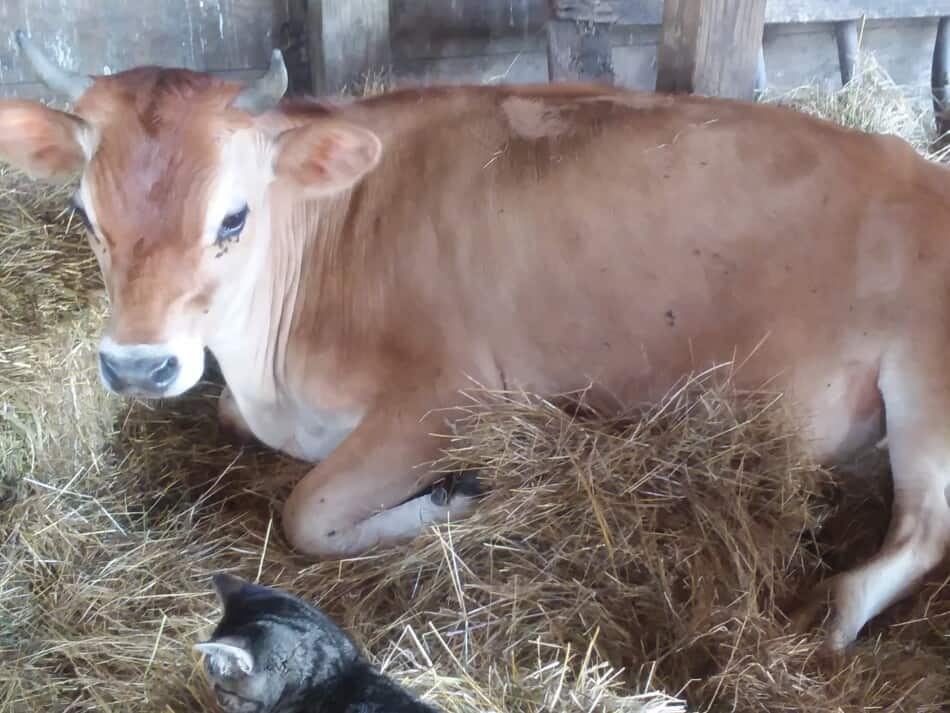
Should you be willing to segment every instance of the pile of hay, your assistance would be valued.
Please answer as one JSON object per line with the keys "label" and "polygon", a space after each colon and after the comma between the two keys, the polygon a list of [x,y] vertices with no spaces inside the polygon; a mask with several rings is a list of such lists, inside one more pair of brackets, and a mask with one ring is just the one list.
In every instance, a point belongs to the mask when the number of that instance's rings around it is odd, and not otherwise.
{"label": "pile of hay", "polygon": [[[227,441],[215,424],[214,382],[181,399],[158,405],[126,402],[105,395],[95,373],[95,340],[105,314],[97,268],[78,228],[68,226],[64,191],[46,192],[9,172],[0,175],[0,647],[0,711],[214,711],[192,644],[206,636],[218,616],[209,578],[225,570],[310,597],[345,626],[386,670],[450,713],[665,713],[706,710],[771,711],[946,710],[950,702],[949,589],[939,579],[872,627],[845,661],[817,657],[817,636],[795,633],[786,624],[788,605],[810,584],[875,546],[887,521],[886,486],[864,479],[849,496],[834,477],[802,459],[781,403],[764,393],[741,401],[714,378],[688,382],[649,412],[613,419],[584,414],[523,394],[479,394],[465,426],[447,443],[446,470],[477,465],[493,487],[476,516],[431,532],[405,548],[344,562],[315,563],[296,557],[282,540],[276,516],[288,487],[306,467],[263,449]],[[853,122],[854,99],[872,108],[891,86],[877,73],[874,87],[812,100],[809,111],[832,107]]]}
{"label": "pile of hay", "polygon": [[864,131],[898,136],[907,141],[923,155],[932,160],[945,161],[947,157],[947,148],[936,149],[937,138],[934,129],[934,118],[931,98],[926,96],[911,97],[894,82],[871,53],[860,53],[856,61],[851,81],[839,90],[832,91],[819,84],[807,85],[783,93],[767,92],[760,100],[787,105],[810,114],[835,121],[843,125]]}

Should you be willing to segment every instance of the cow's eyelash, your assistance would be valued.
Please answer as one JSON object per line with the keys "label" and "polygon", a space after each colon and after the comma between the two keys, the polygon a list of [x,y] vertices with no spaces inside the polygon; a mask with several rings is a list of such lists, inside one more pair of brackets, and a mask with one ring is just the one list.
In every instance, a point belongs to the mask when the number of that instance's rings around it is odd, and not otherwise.
{"label": "cow's eyelash", "polygon": [[232,242],[238,242],[240,235],[244,228],[249,209],[245,204],[241,209],[233,213],[228,214],[222,221],[214,240],[214,246],[219,248],[218,257],[226,253],[228,244]]}

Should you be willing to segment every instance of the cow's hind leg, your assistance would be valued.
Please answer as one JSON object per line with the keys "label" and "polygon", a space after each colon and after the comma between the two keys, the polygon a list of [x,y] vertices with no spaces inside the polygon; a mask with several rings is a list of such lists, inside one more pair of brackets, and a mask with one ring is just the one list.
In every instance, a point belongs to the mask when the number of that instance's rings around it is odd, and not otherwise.
{"label": "cow's hind leg", "polygon": [[293,548],[306,554],[328,557],[355,556],[377,546],[385,546],[409,540],[429,526],[460,518],[470,511],[477,496],[470,476],[463,477],[455,486],[434,485],[441,476],[425,467],[438,456],[439,439],[431,435],[434,419],[423,419],[424,411],[404,407],[383,409],[369,416],[321,463],[313,468],[295,488],[285,506],[283,516],[284,531]]}
{"label": "cow's hind leg", "polygon": [[921,361],[919,353],[896,356],[882,367],[880,385],[886,406],[887,434],[894,486],[891,522],[884,542],[878,553],[862,565],[827,580],[821,588],[831,607],[827,643],[832,650],[840,650],[850,644],[868,621],[892,604],[915,591],[929,572],[941,563],[950,545],[950,375],[937,359]]}

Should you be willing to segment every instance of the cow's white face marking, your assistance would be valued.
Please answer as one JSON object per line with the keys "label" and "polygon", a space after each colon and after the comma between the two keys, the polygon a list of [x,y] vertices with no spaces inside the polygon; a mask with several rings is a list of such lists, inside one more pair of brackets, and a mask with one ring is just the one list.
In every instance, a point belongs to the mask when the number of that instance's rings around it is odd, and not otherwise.
{"label": "cow's white face marking", "polygon": [[251,130],[237,131],[220,145],[218,176],[213,185],[205,214],[205,222],[201,238],[206,246],[215,244],[227,219],[247,207],[250,211],[265,198],[267,186],[273,178],[266,138],[262,133]]}
{"label": "cow's white face marking", "polygon": [[[104,386],[112,392],[130,396],[138,396],[150,398],[165,398],[181,395],[198,383],[204,371],[205,362],[202,342],[198,338],[186,336],[174,338],[165,342],[153,344],[119,344],[107,335],[100,340],[99,376]],[[121,372],[111,370],[110,364],[127,365]],[[168,374],[166,379],[160,378],[162,373]]]}
{"label": "cow's white face marking", "polygon": [[[270,168],[269,138],[255,130],[240,130],[221,139],[217,165],[205,197],[195,195],[195,200],[206,200],[201,223],[188,239],[197,241],[198,252],[182,263],[182,274],[169,277],[182,279],[177,292],[168,295],[156,323],[149,326],[155,341],[131,342],[116,337],[115,329],[101,339],[99,371],[104,386],[116,393],[146,397],[174,397],[194,387],[204,372],[204,348],[222,340],[242,342],[255,338],[246,325],[256,277],[264,272],[270,230],[267,191],[274,174]],[[92,246],[97,256],[118,320],[131,320],[122,327],[135,333],[139,313],[126,311],[126,306],[115,301],[110,249],[99,229],[95,192],[84,177],[74,201],[84,212],[90,227]],[[148,287],[158,293],[172,287],[156,274]]]}

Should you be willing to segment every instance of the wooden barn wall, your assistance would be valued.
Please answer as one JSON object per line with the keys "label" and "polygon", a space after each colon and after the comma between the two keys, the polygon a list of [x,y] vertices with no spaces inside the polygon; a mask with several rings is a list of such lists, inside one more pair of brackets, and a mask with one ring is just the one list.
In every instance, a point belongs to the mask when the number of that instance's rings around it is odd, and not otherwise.
{"label": "wooden barn wall", "polygon": [[[212,71],[241,79],[263,72],[273,46],[284,48],[295,89],[307,89],[306,0],[25,0],[0,0],[0,95],[45,96],[16,49],[12,30],[22,26],[69,69],[90,73],[112,72],[138,64],[153,63]],[[393,76],[401,84],[460,81],[477,82],[527,82],[547,80],[545,0],[390,0]],[[764,48],[770,88],[781,90],[817,80],[838,87],[840,78],[833,25],[825,23],[766,26]],[[938,20],[927,18],[867,22],[862,45],[875,53],[892,77],[912,93],[929,93],[931,57]],[[637,88],[653,88],[659,26],[613,27],[612,42],[618,83]]]}
{"label": "wooden barn wall", "polygon": [[14,29],[23,28],[54,57],[70,70],[99,74],[109,73],[140,64],[158,64],[204,70],[240,78],[253,76],[266,69],[281,28],[288,16],[288,0],[0,0],[0,94],[26,97],[45,96],[45,92],[26,65],[15,44]]}
{"label": "wooden barn wall", "polygon": [[[391,27],[394,73],[402,82],[489,81],[529,82],[547,80],[546,38],[544,30],[545,0],[391,0]],[[763,44],[770,87],[781,91],[814,81],[840,87],[840,76],[833,24],[826,23],[767,25]],[[929,93],[932,56],[938,21],[935,17],[899,20],[867,20],[861,46],[874,52],[894,80],[912,93]],[[653,88],[656,76],[656,56],[659,33],[659,25],[614,27],[611,34],[617,82],[636,88]]]}

